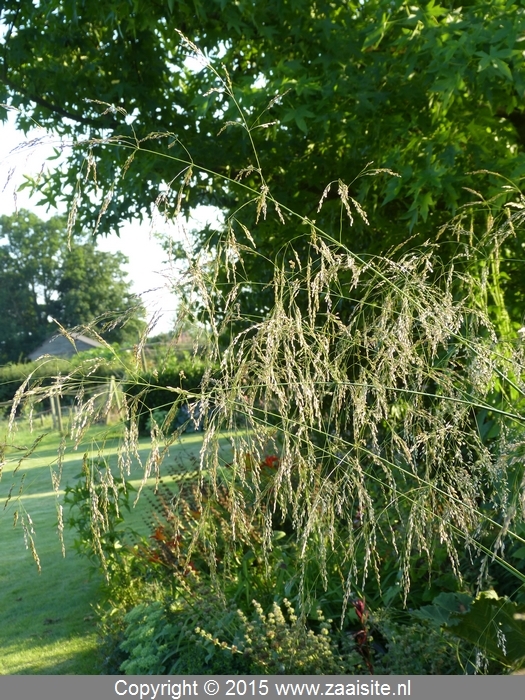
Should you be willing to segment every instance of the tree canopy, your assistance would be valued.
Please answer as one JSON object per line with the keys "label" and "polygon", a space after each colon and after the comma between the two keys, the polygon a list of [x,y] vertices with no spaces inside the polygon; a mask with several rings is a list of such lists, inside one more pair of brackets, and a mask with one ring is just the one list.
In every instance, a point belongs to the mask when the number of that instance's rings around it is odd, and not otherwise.
{"label": "tree canopy", "polygon": [[[0,57],[0,101],[19,109],[18,124],[27,130],[33,120],[79,142],[87,138],[97,139],[87,160],[85,147],[73,149],[66,167],[53,170],[40,187],[44,201],[52,204],[78,190],[78,175],[97,166],[97,178],[86,178],[78,205],[79,224],[106,232],[117,228],[122,220],[146,212],[159,197],[174,204],[181,181],[190,186],[180,202],[184,212],[199,204],[217,204],[229,217],[244,204],[248,196],[234,179],[258,192],[268,192],[282,204],[286,228],[272,214],[252,234],[262,256],[247,273],[250,279],[268,280],[271,266],[263,263],[305,230],[288,217],[286,207],[317,221],[318,225],[359,252],[382,252],[414,235],[424,241],[481,190],[486,200],[501,195],[490,207],[503,205],[525,173],[525,57],[521,46],[525,28],[524,3],[505,0],[431,1],[417,6],[404,0],[345,1],[251,0],[181,0],[111,0],[102,6],[95,0],[6,0],[0,8],[0,18],[5,28]],[[338,180],[367,212],[370,224],[342,225]],[[358,176],[372,164],[400,175]],[[334,183],[320,213],[315,208],[328,183]],[[198,63],[188,61],[193,42],[199,51]],[[243,224],[250,227],[257,215],[244,212]],[[206,231],[197,234],[197,245],[211,234]],[[520,238],[509,257],[522,252]],[[183,162],[196,164],[190,173]]]}
{"label": "tree canopy", "polygon": [[[2,320],[0,332],[0,364],[22,359],[33,350],[47,337],[58,330],[55,320],[67,329],[101,319],[98,329],[108,342],[136,342],[142,323],[143,309],[131,292],[123,267],[127,258],[120,253],[110,254],[98,250],[92,241],[68,241],[66,222],[60,216],[43,221],[30,212],[23,210],[17,215],[0,217],[0,313]],[[129,322],[111,327],[119,314],[127,314]]]}

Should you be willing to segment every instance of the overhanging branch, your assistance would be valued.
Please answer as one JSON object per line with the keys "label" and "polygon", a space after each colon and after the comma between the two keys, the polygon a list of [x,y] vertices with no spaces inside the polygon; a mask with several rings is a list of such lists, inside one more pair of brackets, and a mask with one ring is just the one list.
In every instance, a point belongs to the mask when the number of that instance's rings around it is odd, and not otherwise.
{"label": "overhanging branch", "polygon": [[8,79],[3,70],[4,74],[1,79],[2,83],[11,91],[19,94],[23,96],[28,100],[33,102],[41,106],[62,117],[70,119],[78,123],[95,128],[117,128],[118,122],[109,115],[103,115],[98,119],[90,118],[68,110],[60,106],[55,104],[47,99],[30,92]]}

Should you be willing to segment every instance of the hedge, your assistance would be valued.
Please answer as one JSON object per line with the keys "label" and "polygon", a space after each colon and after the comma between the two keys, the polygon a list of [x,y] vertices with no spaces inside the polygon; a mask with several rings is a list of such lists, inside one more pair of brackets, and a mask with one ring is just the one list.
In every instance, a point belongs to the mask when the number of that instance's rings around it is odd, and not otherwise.
{"label": "hedge", "polygon": [[44,387],[52,385],[58,375],[64,376],[74,371],[79,380],[89,372],[87,366],[93,363],[96,369],[89,377],[87,381],[99,385],[101,381],[106,381],[112,376],[119,380],[124,377],[125,370],[122,364],[114,360],[101,362],[97,359],[89,357],[88,352],[70,359],[49,358],[37,360],[33,362],[13,364],[8,364],[0,367],[0,417],[5,416],[10,412],[12,400],[18,390],[27,378],[31,375],[30,385],[38,384]]}
{"label": "hedge", "polygon": [[[128,397],[128,401],[137,398],[137,411],[139,434],[148,434],[152,414],[157,411],[158,415],[167,414],[177,400],[179,396],[166,387],[180,388],[194,393],[199,391],[204,373],[210,364],[201,359],[186,356],[182,358],[171,358],[169,363],[158,370],[142,372],[137,376],[124,381],[123,389]],[[177,423],[177,416],[174,416],[174,423]],[[184,408],[181,413],[185,413]]]}

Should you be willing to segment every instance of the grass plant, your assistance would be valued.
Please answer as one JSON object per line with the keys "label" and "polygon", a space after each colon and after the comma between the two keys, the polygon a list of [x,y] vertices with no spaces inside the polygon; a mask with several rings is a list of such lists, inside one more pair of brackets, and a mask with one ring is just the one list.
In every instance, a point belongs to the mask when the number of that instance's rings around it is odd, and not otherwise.
{"label": "grass plant", "polygon": [[[134,459],[142,464],[142,486],[161,475],[163,464],[181,434],[169,428],[182,405],[198,406],[204,430],[199,452],[194,523],[187,552],[204,551],[213,586],[221,586],[214,562],[235,560],[253,532],[253,524],[261,525],[259,560],[270,562],[277,533],[282,531],[296,554],[288,575],[297,585],[293,607],[303,623],[320,598],[335,590],[341,628],[354,602],[365,599],[402,610],[414,601],[420,606],[437,577],[446,593],[466,592],[471,599],[497,583],[502,572],[512,580],[509,598],[523,602],[525,572],[505,557],[509,547],[524,545],[525,493],[525,356],[518,323],[508,315],[498,263],[503,245],[525,222],[525,203],[519,192],[497,222],[482,197],[421,247],[411,247],[410,241],[382,256],[357,255],[343,242],[342,229],[359,217],[367,224],[365,208],[351,196],[351,185],[336,181],[341,210],[341,231],[322,231],[312,219],[273,199],[255,149],[245,171],[259,179],[259,188],[231,178],[228,183],[246,193],[246,202],[204,248],[187,250],[186,268],[174,285],[186,302],[181,321],[204,325],[210,338],[200,389],[165,388],[173,397],[160,424],[152,416],[148,456],[141,460],[138,421],[141,408],[140,393],[127,398],[124,430],[116,466],[103,488],[114,489],[116,478],[129,479]],[[12,416],[20,405],[34,405],[51,393],[76,387],[76,408],[71,434],[78,443],[110,408],[97,396],[84,390],[89,371],[80,364],[68,375],[58,377],[53,387],[43,388],[28,381],[14,398]],[[249,228],[273,214],[276,228],[298,218],[305,234],[275,252],[273,277],[269,282],[245,278],[243,261],[260,255]],[[239,126],[251,138],[252,127],[237,100],[229,77],[198,55],[217,80],[217,91],[239,108]],[[131,151],[124,171],[145,152],[152,154],[158,134],[134,142],[113,137],[103,143]],[[188,194],[199,165],[164,153],[182,172],[178,201]],[[264,299],[257,314],[243,315],[243,299],[248,290]],[[517,612],[511,632],[525,641],[525,629]],[[92,522],[104,522],[104,509],[93,499]],[[55,489],[62,483],[65,461],[57,462]],[[500,654],[499,661],[509,667],[524,660],[519,654],[509,660]],[[481,669],[475,650],[463,667]],[[226,459],[220,447],[227,433],[232,458]],[[383,171],[366,167],[360,176],[369,177]],[[262,468],[269,453],[274,456],[269,473]],[[487,618],[496,628],[497,612],[491,607]],[[90,154],[90,172],[95,173],[96,159]],[[497,634],[498,649],[505,648],[505,639]],[[97,528],[93,529],[94,548],[99,547]],[[216,175],[201,167],[206,179]],[[419,596],[410,599],[416,582]],[[32,531],[26,518],[26,536]]]}

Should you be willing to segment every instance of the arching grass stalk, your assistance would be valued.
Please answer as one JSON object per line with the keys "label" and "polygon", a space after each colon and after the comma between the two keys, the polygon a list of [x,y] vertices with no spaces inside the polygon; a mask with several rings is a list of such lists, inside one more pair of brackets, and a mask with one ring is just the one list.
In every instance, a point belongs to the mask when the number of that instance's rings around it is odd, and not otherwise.
{"label": "arching grass stalk", "polygon": [[[360,265],[351,253],[325,244],[316,232],[308,259],[298,266],[277,269],[273,283],[275,304],[265,319],[236,334],[220,357],[221,377],[208,386],[205,399],[215,410],[208,424],[202,457],[202,467],[219,469],[213,444],[220,431],[243,420],[246,432],[233,443],[236,457],[231,479],[232,499],[238,494],[240,510],[244,484],[248,483],[262,509],[267,509],[268,542],[275,512],[290,516],[306,557],[311,542],[346,537],[350,563],[355,539],[355,517],[359,512],[361,541],[365,541],[364,574],[370,566],[380,576],[375,547],[377,535],[386,528],[399,557],[406,594],[409,587],[409,555],[414,551],[431,553],[435,536],[445,544],[457,575],[461,576],[457,534],[462,531],[473,547],[484,526],[521,517],[520,494],[509,489],[512,451],[519,450],[522,417],[515,406],[497,406],[501,428],[498,440],[483,441],[476,422],[479,406],[492,406],[495,383],[507,380],[519,389],[523,368],[522,351],[500,353],[495,328],[486,312],[466,294],[462,300],[454,299],[455,275],[432,275],[436,262],[432,251],[414,252],[397,262],[380,258]],[[256,462],[262,458],[269,432],[282,457],[272,485],[263,492],[256,472],[244,469],[243,454],[252,453]],[[385,502],[396,515],[395,527],[377,518]],[[350,307],[341,304],[339,288],[346,285],[356,300]]]}

